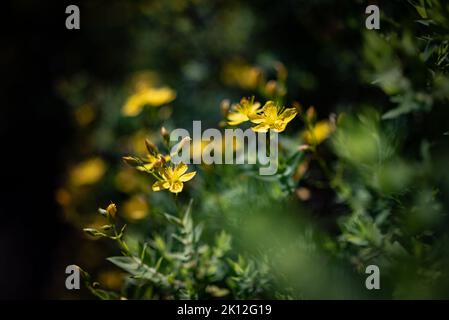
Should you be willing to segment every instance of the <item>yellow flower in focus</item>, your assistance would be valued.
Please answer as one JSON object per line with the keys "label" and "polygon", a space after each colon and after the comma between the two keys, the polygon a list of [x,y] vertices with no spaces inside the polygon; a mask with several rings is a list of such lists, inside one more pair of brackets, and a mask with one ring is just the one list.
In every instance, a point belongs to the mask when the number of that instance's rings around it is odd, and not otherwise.
{"label": "yellow flower in focus", "polygon": [[309,129],[307,130],[303,133],[303,137],[306,142],[307,143],[311,145],[318,145],[328,138],[333,131],[334,129],[330,122],[326,120],[323,120],[318,122]]}
{"label": "yellow flower in focus", "polygon": [[283,132],[288,124],[297,114],[297,110],[294,108],[280,108],[275,105],[273,101],[268,101],[262,109],[260,114],[255,118],[250,121],[259,125],[251,128],[257,132],[267,132],[268,130],[272,130],[276,132]]}
{"label": "yellow flower in focus", "polygon": [[227,121],[229,125],[237,125],[241,123],[245,122],[257,117],[257,112],[260,107],[260,102],[254,102],[253,99],[249,100],[245,98],[242,98],[239,104],[234,105],[232,109],[229,112],[227,116]]}
{"label": "yellow flower in focus", "polygon": [[194,172],[186,173],[188,169],[187,165],[181,162],[173,168],[171,167],[164,168],[160,170],[162,180],[154,183],[152,187],[152,191],[160,191],[164,189],[168,189],[171,193],[180,193],[183,189],[183,183],[191,180],[196,174],[195,170]]}
{"label": "yellow flower in focus", "polygon": [[98,181],[102,177],[106,170],[106,165],[102,159],[98,158],[93,158],[82,162],[72,169],[70,176],[70,181],[74,186],[78,186],[92,184]]}
{"label": "yellow flower in focus", "polygon": [[172,101],[176,98],[176,92],[168,87],[163,87],[161,88],[147,88],[140,90],[129,97],[126,102],[122,109],[122,114],[126,116],[137,116],[142,110],[145,105],[156,107],[166,104]]}

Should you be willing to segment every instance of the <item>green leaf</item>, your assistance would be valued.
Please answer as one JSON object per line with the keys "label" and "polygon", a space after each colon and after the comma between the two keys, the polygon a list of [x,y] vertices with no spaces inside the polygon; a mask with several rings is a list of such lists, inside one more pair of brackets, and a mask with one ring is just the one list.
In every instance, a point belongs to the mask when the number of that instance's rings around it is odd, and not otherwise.
{"label": "green leaf", "polygon": [[170,222],[177,225],[181,225],[182,224],[181,220],[177,217],[174,216],[167,213],[164,213],[164,217]]}
{"label": "green leaf", "polygon": [[152,268],[142,263],[142,262],[139,258],[133,257],[118,256],[114,257],[110,257],[106,259],[118,267],[124,270],[136,278],[149,280],[157,284],[168,285],[168,282],[165,276],[157,271],[155,268]]}
{"label": "green leaf", "polygon": [[425,7],[421,6],[417,6],[419,5],[415,6],[416,9],[418,13],[421,17],[421,18],[426,19],[428,18],[427,12]]}

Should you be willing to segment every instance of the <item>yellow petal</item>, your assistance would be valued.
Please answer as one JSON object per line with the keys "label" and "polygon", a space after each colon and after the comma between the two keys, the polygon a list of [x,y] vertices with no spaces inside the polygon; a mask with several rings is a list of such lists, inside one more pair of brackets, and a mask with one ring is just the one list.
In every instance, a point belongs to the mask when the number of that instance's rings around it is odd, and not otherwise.
{"label": "yellow petal", "polygon": [[287,122],[280,120],[279,120],[275,122],[271,128],[274,132],[283,132],[285,130],[287,123]]}
{"label": "yellow petal", "polygon": [[267,132],[269,128],[269,126],[264,122],[254,127],[252,127],[252,130],[256,132]]}
{"label": "yellow petal", "polygon": [[155,191],[160,191],[164,189],[168,189],[170,186],[170,184],[166,181],[156,181],[152,186],[152,190]]}
{"label": "yellow petal", "polygon": [[256,115],[250,119],[251,122],[257,124],[261,123],[265,121],[265,118],[259,115]]}
{"label": "yellow petal", "polygon": [[258,102],[254,102],[251,106],[250,110],[252,114],[253,113],[257,113],[256,112],[260,107],[260,103]]}
{"label": "yellow petal", "polygon": [[294,108],[287,108],[280,114],[279,118],[287,123],[291,121],[297,114],[297,110]]}
{"label": "yellow petal", "polygon": [[277,117],[278,108],[276,106],[273,101],[268,101],[264,106],[262,109],[263,112],[266,117],[273,117],[273,118]]}
{"label": "yellow petal", "polygon": [[228,114],[228,124],[231,125],[237,125],[241,123],[249,120],[249,118],[245,115],[240,113],[234,112],[232,112]]}
{"label": "yellow petal", "polygon": [[179,181],[175,181],[175,182],[171,184],[169,191],[173,193],[178,193],[182,191],[183,189],[183,183]]}
{"label": "yellow petal", "polygon": [[183,175],[179,178],[179,181],[184,182],[186,182],[192,179],[196,174],[195,170],[194,172],[187,173]]}
{"label": "yellow petal", "polygon": [[179,177],[185,173],[188,169],[188,166],[182,162],[175,167],[174,174],[174,176]]}

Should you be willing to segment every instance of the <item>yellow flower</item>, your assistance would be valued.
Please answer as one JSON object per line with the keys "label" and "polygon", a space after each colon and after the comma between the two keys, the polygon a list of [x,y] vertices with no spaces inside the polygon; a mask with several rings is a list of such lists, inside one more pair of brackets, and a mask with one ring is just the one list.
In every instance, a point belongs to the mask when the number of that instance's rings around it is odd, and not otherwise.
{"label": "yellow flower", "polygon": [[152,191],[160,191],[164,189],[168,189],[171,193],[180,193],[183,189],[183,182],[186,182],[192,179],[196,174],[196,172],[185,173],[188,169],[187,165],[181,162],[173,168],[171,167],[164,168],[160,170],[162,180],[155,182],[152,187]]}
{"label": "yellow flower", "polygon": [[76,186],[86,185],[93,184],[102,178],[106,170],[106,165],[104,161],[100,158],[91,158],[76,165],[71,171],[70,176],[70,180],[73,185]]}
{"label": "yellow flower", "polygon": [[330,122],[326,120],[323,120],[318,122],[309,129],[303,133],[304,140],[309,144],[311,145],[315,145],[315,146],[319,144],[329,137],[330,135],[334,129]]}
{"label": "yellow flower", "polygon": [[245,98],[242,98],[239,104],[233,106],[232,110],[228,114],[227,119],[229,125],[237,125],[244,122],[251,120],[257,116],[257,112],[260,107],[260,103],[249,100]]}
{"label": "yellow flower", "polygon": [[122,170],[119,171],[115,177],[114,181],[116,188],[122,192],[127,193],[134,193],[132,192],[139,188],[140,184],[139,185],[139,180],[135,174],[134,175],[134,170],[131,168],[127,167]]}
{"label": "yellow flower", "polygon": [[133,196],[123,204],[123,215],[127,218],[133,220],[139,220],[144,218],[148,215],[149,207],[144,197],[137,195]]}
{"label": "yellow flower", "polygon": [[85,126],[92,122],[95,118],[96,115],[95,110],[93,106],[89,104],[84,104],[75,110],[75,118],[77,122],[80,126]]}
{"label": "yellow flower", "polygon": [[139,114],[142,110],[145,105],[156,107],[166,104],[172,101],[176,98],[176,92],[170,88],[166,87],[160,88],[146,88],[138,91],[129,97],[126,102],[122,109],[122,114],[126,116],[135,116]]}
{"label": "yellow flower", "polygon": [[281,132],[285,130],[287,124],[296,116],[297,112],[296,108],[280,108],[275,105],[273,101],[268,101],[262,109],[260,114],[256,117],[250,121],[259,125],[251,128],[257,132],[267,132],[268,130],[272,130],[276,132]]}
{"label": "yellow flower", "polygon": [[255,89],[262,80],[263,76],[261,69],[257,67],[252,66],[243,61],[244,60],[237,59],[226,64],[223,69],[222,76],[223,81],[228,85],[235,86],[245,89]]}
{"label": "yellow flower", "polygon": [[146,158],[142,159],[143,165],[136,166],[137,170],[146,172],[151,170],[160,166],[165,162],[169,161],[171,156],[159,154],[156,155],[148,154]]}

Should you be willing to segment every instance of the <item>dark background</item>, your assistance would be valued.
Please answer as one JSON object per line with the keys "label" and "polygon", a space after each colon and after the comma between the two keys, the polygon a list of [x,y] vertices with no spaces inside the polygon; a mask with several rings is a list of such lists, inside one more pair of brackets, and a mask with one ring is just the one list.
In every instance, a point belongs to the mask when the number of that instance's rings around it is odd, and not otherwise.
{"label": "dark background", "polygon": [[[119,1],[76,2],[62,1],[13,1],[2,8],[2,47],[0,55],[1,73],[4,80],[1,93],[0,127],[3,147],[2,158],[4,165],[1,171],[0,232],[0,283],[2,299],[55,297],[54,290],[60,291],[64,283],[64,274],[54,274],[63,272],[66,265],[72,264],[73,254],[77,249],[77,242],[82,241],[78,231],[63,221],[60,209],[54,200],[56,187],[61,183],[61,175],[64,169],[64,159],[70,158],[70,149],[73,142],[73,125],[66,102],[55,91],[55,81],[62,77],[68,77],[79,70],[87,70],[95,78],[113,81],[123,74],[120,51],[127,47],[126,31]],[[65,9],[70,3],[80,6],[82,30],[67,30],[65,26],[66,14]],[[93,39],[89,34],[92,29],[105,33],[107,37]],[[82,10],[89,7],[93,9]]]}
{"label": "dark background", "polygon": [[43,290],[52,279],[53,265],[55,254],[64,238],[70,236],[71,229],[62,222],[59,210],[54,200],[54,190],[58,183],[62,166],[61,157],[71,144],[71,126],[65,104],[55,93],[53,80],[59,75],[72,72],[77,66],[69,63],[64,58],[66,50],[79,35],[70,32],[64,28],[65,4],[33,1],[19,1],[7,5],[2,10],[2,46],[0,62],[4,80],[1,91],[2,103],[0,121],[3,148],[2,155],[3,169],[1,173],[1,193],[0,209],[1,217],[0,250],[2,257],[0,261],[0,283],[2,299],[37,298],[45,296]]}

